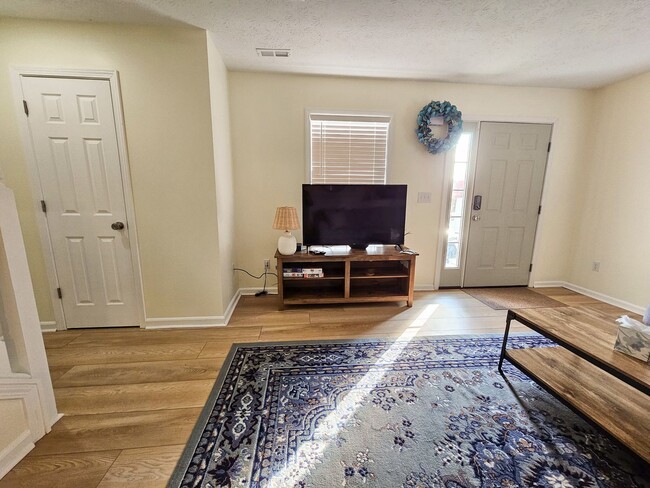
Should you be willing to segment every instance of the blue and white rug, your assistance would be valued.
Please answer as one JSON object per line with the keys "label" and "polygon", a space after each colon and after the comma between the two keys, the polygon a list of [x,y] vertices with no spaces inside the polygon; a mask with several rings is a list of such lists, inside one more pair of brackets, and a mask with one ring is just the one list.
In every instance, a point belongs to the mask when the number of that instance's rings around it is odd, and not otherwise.
{"label": "blue and white rug", "polygon": [[[505,363],[507,381],[496,371],[501,337],[443,337],[405,341],[371,341],[234,345],[171,481],[169,487],[296,488],[363,487],[417,488],[532,487],[572,488],[648,486],[648,465],[613,443],[515,368]],[[537,336],[519,336],[511,339],[511,347],[530,347],[550,344]]]}

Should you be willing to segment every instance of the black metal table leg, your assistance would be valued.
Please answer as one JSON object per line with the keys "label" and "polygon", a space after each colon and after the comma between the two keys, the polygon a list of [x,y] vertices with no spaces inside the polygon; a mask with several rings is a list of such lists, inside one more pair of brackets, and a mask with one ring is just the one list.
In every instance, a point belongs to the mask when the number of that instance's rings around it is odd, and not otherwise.
{"label": "black metal table leg", "polygon": [[514,316],[509,310],[508,312],[506,322],[506,326],[505,330],[504,335],[501,351],[498,367],[498,370],[503,376],[502,365],[505,358],[507,342],[508,339],[510,326]]}

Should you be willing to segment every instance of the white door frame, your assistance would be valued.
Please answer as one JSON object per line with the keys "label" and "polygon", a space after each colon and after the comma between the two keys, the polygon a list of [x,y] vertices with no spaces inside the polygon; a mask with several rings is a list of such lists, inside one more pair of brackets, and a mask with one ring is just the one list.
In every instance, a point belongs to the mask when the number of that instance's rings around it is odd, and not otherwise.
{"label": "white door frame", "polygon": [[[549,117],[484,116],[468,115],[463,117],[463,121],[477,123],[476,142],[471,155],[468,176],[467,197],[464,225],[465,230],[469,228],[471,215],[469,211],[472,198],[476,165],[476,151],[478,147],[478,140],[482,122],[515,123],[548,124],[552,126],[551,131],[551,141],[558,122],[557,118]],[[452,169],[453,161],[448,151],[445,156],[442,198],[439,222],[437,251],[436,256],[436,266],[434,274],[434,291],[439,289],[442,270],[444,263],[444,255],[445,233],[447,229],[447,223],[450,192],[448,182],[453,173]],[[538,267],[535,251],[537,247],[544,221],[542,212],[537,224],[533,246],[532,264],[533,269],[529,276],[528,287],[533,285]],[[546,178],[552,168],[553,144],[551,144],[551,149],[548,154],[540,204],[544,209],[546,201]],[[461,246],[461,287],[464,277],[464,257],[467,242],[465,238]]]}
{"label": "white door frame", "polygon": [[53,307],[57,330],[68,330],[62,303],[57,294],[59,283],[47,219],[41,208],[40,202],[43,198],[34,150],[31,140],[28,120],[24,113],[21,77],[38,77],[104,80],[109,82],[113,108],[126,212],[128,223],[132,265],[134,273],[137,315],[140,327],[144,327],[145,319],[144,299],[137,232],[129,164],[118,74],[117,70],[65,69],[11,66],[10,70],[17,117],[21,132],[33,197],[34,208],[50,290],[50,296]]}

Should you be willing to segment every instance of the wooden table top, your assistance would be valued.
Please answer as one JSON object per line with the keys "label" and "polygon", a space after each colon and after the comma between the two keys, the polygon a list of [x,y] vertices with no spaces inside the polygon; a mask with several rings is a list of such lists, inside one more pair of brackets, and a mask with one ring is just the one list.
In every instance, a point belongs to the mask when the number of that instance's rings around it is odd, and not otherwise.
{"label": "wooden table top", "polygon": [[[629,378],[646,389],[650,388],[650,364],[614,350],[614,346],[618,329],[618,325],[615,320],[622,314],[606,309],[595,309],[588,307],[560,307],[556,308],[518,309],[510,311],[515,314],[515,319],[523,323],[528,322],[538,327],[543,334],[560,343],[564,342],[602,366],[608,367]],[[637,315],[630,313],[631,318],[637,318]]]}
{"label": "wooden table top", "polygon": [[[335,258],[340,260],[361,261],[384,260],[409,260],[418,255],[416,252],[408,253],[402,253],[392,245],[371,245],[365,250],[352,249],[346,246],[312,246],[313,249],[325,251],[325,254],[321,255],[308,254],[307,250],[298,251],[292,255],[282,255],[276,250],[275,257],[286,261],[326,261],[331,258]],[[407,250],[406,246],[402,247]]]}

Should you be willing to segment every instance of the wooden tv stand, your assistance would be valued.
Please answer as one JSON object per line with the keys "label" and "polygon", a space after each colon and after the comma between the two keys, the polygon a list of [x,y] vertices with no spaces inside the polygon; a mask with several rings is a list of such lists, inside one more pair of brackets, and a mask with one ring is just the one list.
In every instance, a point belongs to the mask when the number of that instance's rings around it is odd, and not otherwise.
{"label": "wooden tv stand", "polygon": [[[410,254],[400,252],[392,246],[369,246],[367,250],[356,250],[341,246],[331,247],[317,247],[327,253],[323,255],[316,255],[303,251],[287,256],[276,251],[278,278],[278,292],[281,310],[286,305],[356,303],[406,301],[407,306],[412,306],[414,286],[416,253]],[[283,273],[284,268],[322,268],[324,273],[323,278],[284,278]]]}

